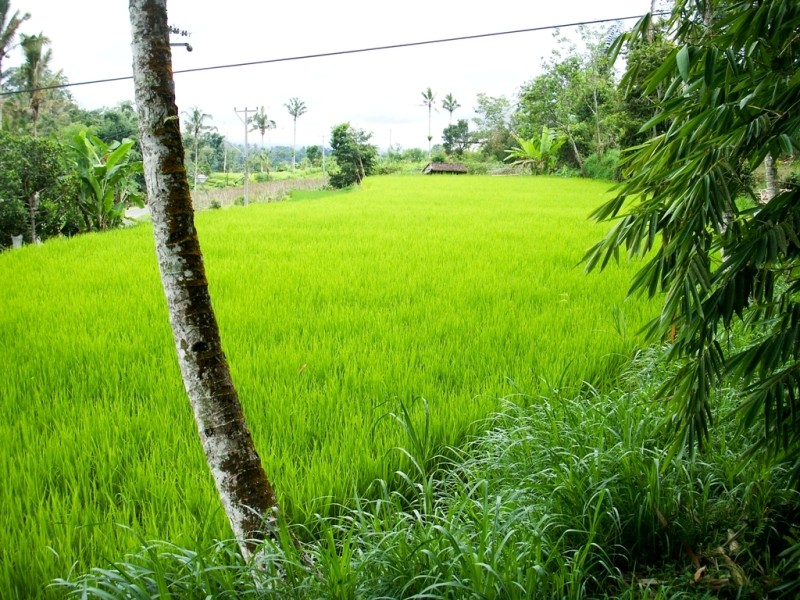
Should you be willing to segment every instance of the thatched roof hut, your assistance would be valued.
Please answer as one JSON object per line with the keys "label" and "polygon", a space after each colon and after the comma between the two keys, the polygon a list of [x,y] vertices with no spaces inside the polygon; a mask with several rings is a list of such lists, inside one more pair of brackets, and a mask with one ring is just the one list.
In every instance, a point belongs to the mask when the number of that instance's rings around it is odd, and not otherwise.
{"label": "thatched roof hut", "polygon": [[446,163],[434,162],[428,164],[423,170],[423,174],[464,174],[468,173],[466,165],[459,163]]}

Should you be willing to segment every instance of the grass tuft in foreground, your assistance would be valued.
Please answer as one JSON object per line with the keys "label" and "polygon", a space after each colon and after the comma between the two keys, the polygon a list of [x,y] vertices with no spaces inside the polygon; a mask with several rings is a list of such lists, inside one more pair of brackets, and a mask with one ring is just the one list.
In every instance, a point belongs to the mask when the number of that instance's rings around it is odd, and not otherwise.
{"label": "grass tuft in foreground", "polygon": [[[165,543],[151,543],[122,561],[55,585],[75,596],[113,598],[147,597],[214,598],[262,597],[289,598],[613,598],[793,597],[798,571],[787,532],[800,525],[800,496],[792,491],[781,468],[766,468],[753,461],[743,465],[738,459],[748,442],[747,435],[735,436],[732,420],[718,427],[713,448],[702,457],[668,457],[669,438],[663,431],[664,406],[649,401],[663,374],[655,353],[645,353],[636,360],[619,391],[604,395],[590,389],[511,402],[464,451],[439,452],[438,462],[419,458],[404,449],[414,469],[398,475],[406,484],[393,491],[382,481],[375,482],[368,501],[357,499],[340,516],[323,518],[295,532],[306,541],[299,550],[289,543],[265,546],[257,570],[241,562],[232,543],[218,543],[197,554]],[[401,412],[396,416],[414,449],[425,436]],[[722,414],[732,408],[737,398],[733,392],[720,399]]]}

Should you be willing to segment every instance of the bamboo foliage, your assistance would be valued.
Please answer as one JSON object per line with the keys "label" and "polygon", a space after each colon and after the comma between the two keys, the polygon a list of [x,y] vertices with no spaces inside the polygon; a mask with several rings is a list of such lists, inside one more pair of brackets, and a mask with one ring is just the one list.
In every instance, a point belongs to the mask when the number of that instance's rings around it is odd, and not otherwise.
{"label": "bamboo foliage", "polygon": [[[664,131],[627,155],[623,184],[617,196],[593,213],[598,220],[615,221],[612,230],[586,256],[588,269],[605,266],[625,249],[630,256],[650,256],[631,284],[633,290],[663,299],[662,311],[649,327],[652,336],[667,339],[675,331],[670,353],[683,366],[661,391],[673,399],[681,441],[703,448],[713,421],[713,389],[730,375],[750,381],[740,414],[746,427],[760,423],[762,435],[759,447],[775,458],[790,458],[796,477],[800,477],[800,342],[800,305],[797,294],[800,289],[800,188],[789,186],[763,206],[757,206],[758,192],[742,175],[742,164],[752,171],[767,158],[797,153],[800,127],[800,6],[793,0],[702,2],[678,1],[669,26],[677,45],[664,63],[648,74],[639,73],[637,64],[630,62],[622,84],[645,75],[646,93],[664,89],[657,114],[641,128],[644,132],[659,124]],[[615,43],[615,51],[646,42],[651,18],[647,16]],[[736,351],[725,344],[725,334],[733,327],[742,327],[753,336],[751,346]]]}

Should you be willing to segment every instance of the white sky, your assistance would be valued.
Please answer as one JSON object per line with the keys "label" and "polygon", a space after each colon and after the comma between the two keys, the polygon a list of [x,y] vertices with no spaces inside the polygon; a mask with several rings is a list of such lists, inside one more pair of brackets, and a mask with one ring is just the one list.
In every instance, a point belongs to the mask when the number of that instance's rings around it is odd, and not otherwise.
{"label": "white sky", "polygon": [[[437,95],[432,121],[433,144],[439,142],[450,115],[441,108],[441,99],[450,92],[462,106],[453,117],[471,119],[478,92],[513,99],[519,87],[539,73],[542,58],[548,56],[553,45],[552,30],[409,48],[175,75],[179,111],[197,106],[213,117],[212,124],[232,141],[242,142],[245,130],[233,109],[263,105],[278,127],[267,136],[266,144],[292,145],[292,119],[283,105],[293,96],[305,102],[308,111],[297,122],[297,146],[327,142],[332,125],[347,121],[374,134],[372,141],[383,149],[391,143],[407,147],[427,148],[428,116],[420,95],[429,85]],[[650,0],[506,0],[495,4],[484,0],[448,1],[315,0],[271,2],[240,0],[168,0],[169,23],[191,32],[191,38],[173,38],[177,42],[189,42],[195,50],[173,49],[173,70],[196,68],[512,30],[642,14],[650,9]],[[71,83],[131,75],[130,30],[127,1],[119,0],[12,0],[11,9],[32,13],[20,31],[30,34],[44,33],[52,41],[52,68],[62,70]],[[132,81],[72,87],[71,91],[78,104],[87,109],[116,105],[120,101],[134,98]],[[4,66],[17,64],[20,51],[15,49]],[[250,133],[251,143],[260,143],[260,134]]]}

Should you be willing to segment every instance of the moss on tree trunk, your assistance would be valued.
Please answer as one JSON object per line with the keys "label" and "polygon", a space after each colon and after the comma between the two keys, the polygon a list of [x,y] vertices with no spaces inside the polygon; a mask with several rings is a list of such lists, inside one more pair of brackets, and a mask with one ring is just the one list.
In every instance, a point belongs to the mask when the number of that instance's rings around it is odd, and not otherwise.
{"label": "moss on tree trunk", "polygon": [[194,223],[194,217],[185,165],[172,73],[166,0],[129,0],[132,31],[133,67],[144,170],[159,266],[182,375],[208,463],[234,534],[246,559],[250,556],[257,540],[274,531],[273,525],[278,511],[276,498],[253,444],[222,348],[219,332],[208,289],[202,254]]}

